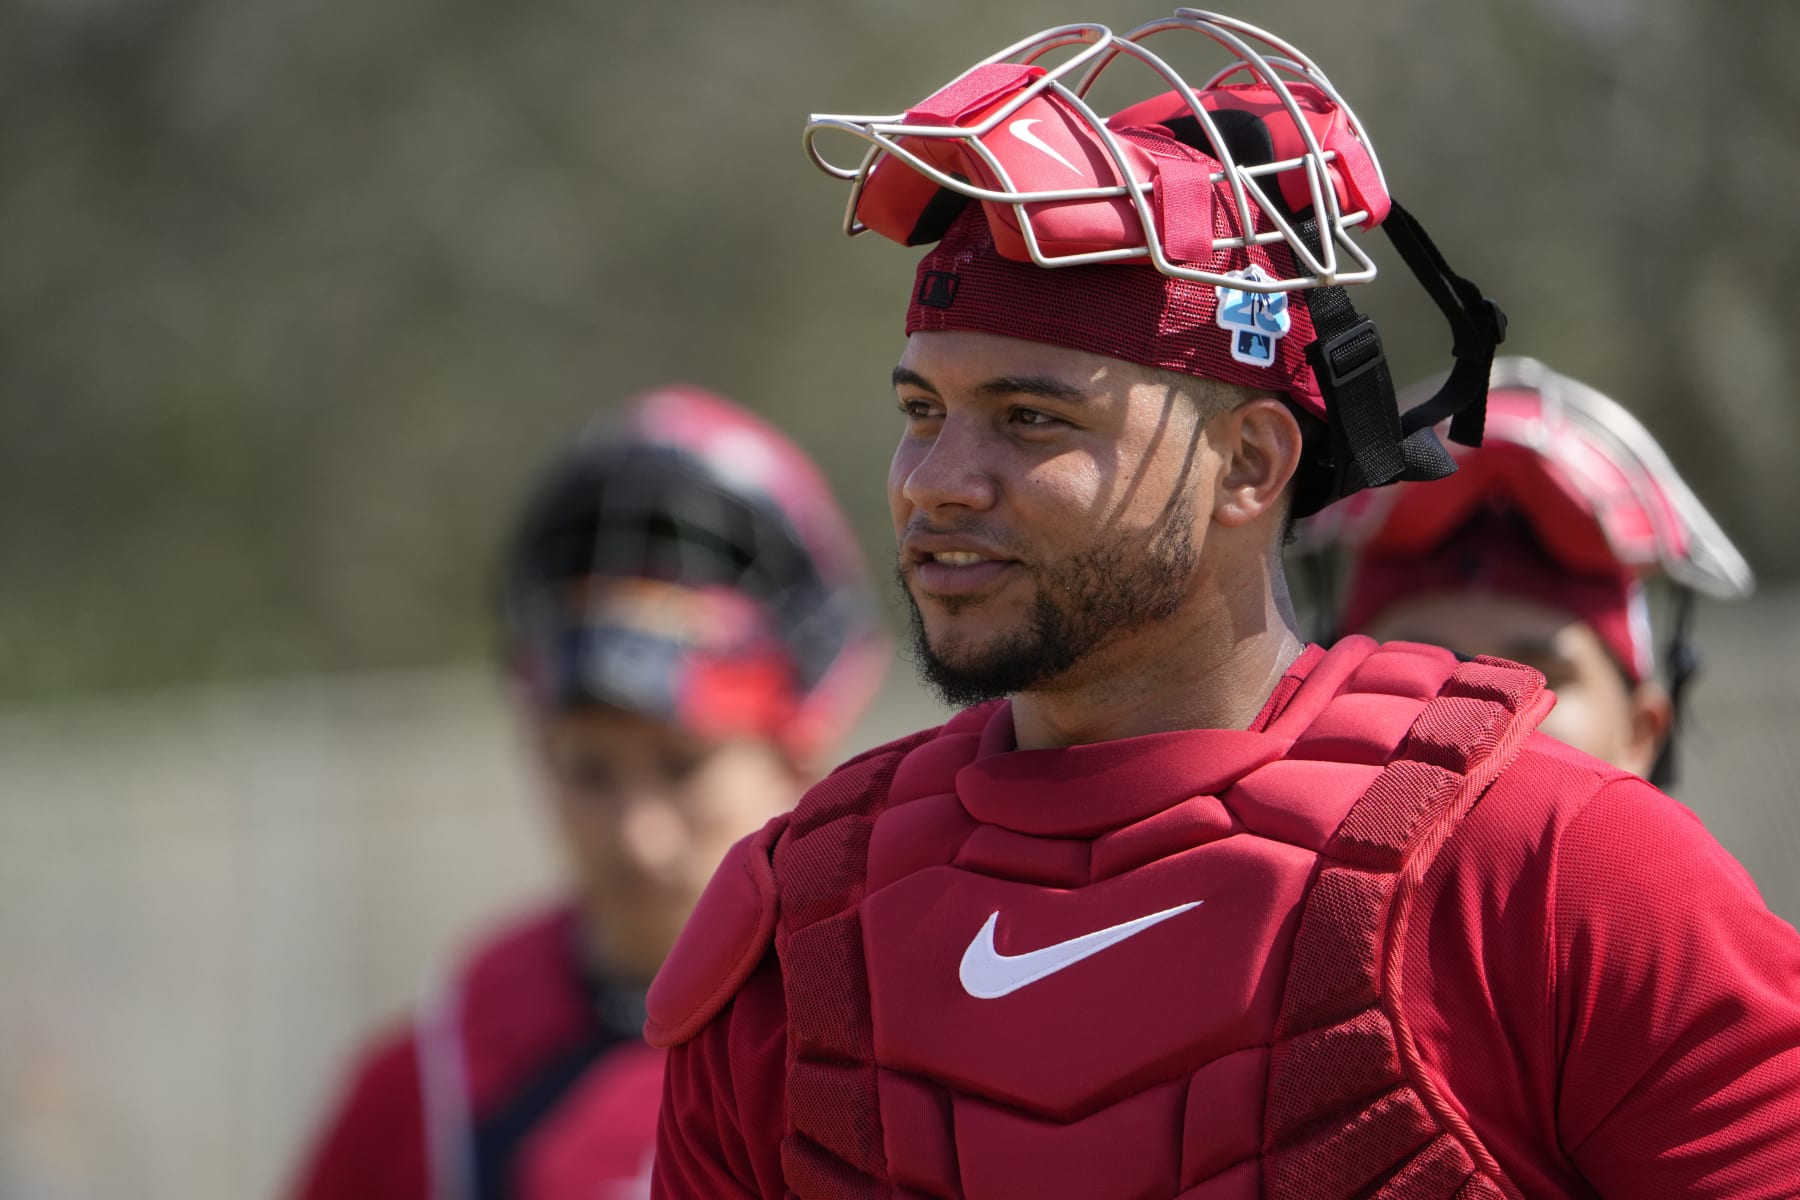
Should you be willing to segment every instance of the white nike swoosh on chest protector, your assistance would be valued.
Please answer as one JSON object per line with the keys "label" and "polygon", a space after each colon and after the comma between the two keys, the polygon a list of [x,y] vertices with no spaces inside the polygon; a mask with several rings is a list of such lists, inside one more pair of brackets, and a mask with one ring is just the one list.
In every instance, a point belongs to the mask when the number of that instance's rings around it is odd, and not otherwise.
{"label": "white nike swoosh on chest protector", "polygon": [[1193,901],[1020,955],[1001,955],[995,947],[995,932],[1000,913],[993,912],[963,954],[958,975],[965,991],[976,999],[994,999],[1010,994],[1127,939],[1144,930],[1200,905],[1203,901]]}

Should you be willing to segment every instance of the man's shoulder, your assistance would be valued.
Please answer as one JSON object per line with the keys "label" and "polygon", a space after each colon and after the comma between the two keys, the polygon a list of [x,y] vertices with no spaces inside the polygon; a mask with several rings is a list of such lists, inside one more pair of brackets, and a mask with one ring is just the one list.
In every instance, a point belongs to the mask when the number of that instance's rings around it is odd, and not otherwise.
{"label": "man's shoulder", "polygon": [[343,1078],[286,1195],[295,1200],[320,1200],[377,1195],[402,1197],[427,1195],[423,1169],[423,1121],[415,1039],[410,1023],[396,1021],[365,1041]]}
{"label": "man's shoulder", "polygon": [[794,810],[794,826],[806,828],[829,819],[850,802],[879,791],[908,753],[920,746],[933,741],[969,715],[964,712],[945,725],[917,731],[867,750],[845,761],[807,791]]}
{"label": "man's shoulder", "polygon": [[723,1011],[772,949],[779,906],[775,861],[777,848],[789,835],[814,829],[836,817],[879,804],[885,784],[908,753],[970,718],[965,712],[943,726],[930,728],[887,742],[848,759],[808,791],[792,813],[783,814],[732,847],[719,866],[650,989],[645,1037],[653,1046],[672,1047],[691,1040]]}
{"label": "man's shoulder", "polygon": [[470,941],[455,966],[455,975],[466,990],[483,991],[494,987],[509,988],[521,973],[535,973],[550,968],[564,967],[570,960],[574,943],[575,909],[568,903],[560,902],[506,915],[484,928]]}
{"label": "man's shoulder", "polygon": [[848,760],[808,791],[795,809],[793,825],[796,833],[802,833],[847,812],[879,805],[885,800],[888,786],[904,761],[918,749],[942,740],[967,740],[957,735],[980,735],[997,712],[1005,707],[1006,701],[991,701],[958,712],[942,725],[924,729],[872,748]]}
{"label": "man's shoulder", "polygon": [[347,1105],[384,1112],[411,1103],[417,1096],[417,1047],[413,1022],[402,1018],[388,1021],[364,1039],[357,1049],[346,1077],[345,1098]]}
{"label": "man's shoulder", "polygon": [[1541,812],[1564,823],[1575,818],[1600,792],[1619,788],[1645,803],[1675,805],[1674,801],[1639,776],[1587,754],[1540,731],[1533,732],[1516,760],[1494,781],[1493,793],[1501,802],[1495,806],[1511,812]]}
{"label": "man's shoulder", "polygon": [[[308,1197],[344,1194],[347,1179],[356,1181],[356,1194],[425,1194],[423,1177],[402,1188],[395,1183],[399,1171],[412,1181],[423,1129],[420,1102],[421,1024],[423,1016],[448,1011],[464,1022],[474,1007],[478,1021],[512,994],[511,985],[526,977],[539,975],[569,917],[566,909],[555,908],[512,917],[480,934],[456,963],[427,1010],[390,1019],[360,1043],[339,1086],[330,1121],[307,1164],[305,1181],[296,1195]],[[532,1027],[530,1019],[506,1023],[505,1028]],[[492,1028],[497,1022],[484,1020],[483,1028]]]}
{"label": "man's shoulder", "polygon": [[1643,912],[1693,909],[1703,896],[1716,913],[1745,902],[1760,922],[1768,914],[1759,889],[1741,863],[1721,845],[1694,811],[1639,776],[1597,760],[1552,739],[1539,736],[1532,755],[1521,757],[1518,775],[1507,779],[1496,812],[1529,815],[1546,830],[1556,862],[1555,875],[1559,920],[1620,906]]}
{"label": "man's shoulder", "polygon": [[571,904],[559,903],[504,917],[473,941],[429,1005],[434,1011],[448,1004],[471,1057],[486,1062],[530,1062],[582,1036],[589,1020],[587,992],[578,963],[577,917]]}
{"label": "man's shoulder", "polygon": [[646,999],[645,1040],[655,1047],[670,1048],[691,1039],[723,1010],[769,950],[773,939],[777,902],[772,861],[774,847],[792,818],[784,813],[732,846],[720,863],[650,987]]}
{"label": "man's shoulder", "polygon": [[[1647,817],[1692,820],[1686,809],[1643,779],[1534,730],[1515,759],[1501,771],[1443,849],[1446,857],[1472,859],[1491,871],[1502,863],[1554,858],[1577,823],[1603,812],[1609,824],[1622,812],[1634,811]],[[1609,798],[1606,806],[1595,805],[1601,796]]]}

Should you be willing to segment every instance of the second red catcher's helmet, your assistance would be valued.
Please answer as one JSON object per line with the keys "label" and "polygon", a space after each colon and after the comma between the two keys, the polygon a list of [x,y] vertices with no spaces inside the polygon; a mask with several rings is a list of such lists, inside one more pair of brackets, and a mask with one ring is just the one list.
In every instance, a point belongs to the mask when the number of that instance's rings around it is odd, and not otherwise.
{"label": "second red catcher's helmet", "polygon": [[1527,357],[1502,357],[1493,366],[1485,444],[1478,450],[1456,450],[1457,475],[1426,488],[1400,488],[1354,497],[1321,513],[1305,527],[1309,544],[1346,544],[1361,557],[1419,558],[1432,555],[1482,511],[1504,509],[1517,515],[1549,556],[1571,575],[1664,575],[1675,584],[1722,599],[1741,599],[1754,589],[1754,577],[1746,561],[1681,477],[1652,435],[1628,410],[1601,392]]}
{"label": "second red catcher's helmet", "polygon": [[[1341,632],[1360,632],[1391,606],[1409,597],[1434,592],[1490,591],[1518,595],[1570,612],[1589,623],[1632,684],[1650,679],[1656,665],[1644,580],[1661,575],[1673,585],[1675,599],[1664,659],[1669,692],[1678,714],[1684,690],[1699,662],[1688,632],[1693,592],[1724,599],[1741,599],[1755,588],[1751,569],[1642,424],[1613,399],[1530,358],[1506,357],[1494,362],[1485,443],[1480,449],[1456,451],[1459,471],[1447,480],[1359,494],[1325,510],[1301,526],[1301,546],[1322,555],[1336,545],[1351,552],[1351,571],[1338,625]],[[1672,738],[1651,777],[1659,785],[1673,778]]]}
{"label": "second red catcher's helmet", "polygon": [[621,423],[596,426],[545,475],[519,523],[505,561],[504,610],[515,669],[535,703],[554,708],[604,705],[674,722],[708,736],[742,733],[768,737],[803,755],[828,747],[860,716],[885,670],[889,654],[866,566],[846,520],[816,466],[783,434],[721,396],[693,386],[671,385],[637,398]]}

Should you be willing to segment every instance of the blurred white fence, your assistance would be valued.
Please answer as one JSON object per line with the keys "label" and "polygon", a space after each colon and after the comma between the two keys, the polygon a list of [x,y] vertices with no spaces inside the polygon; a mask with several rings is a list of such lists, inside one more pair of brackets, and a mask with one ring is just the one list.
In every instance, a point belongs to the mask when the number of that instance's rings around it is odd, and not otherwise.
{"label": "blurred white fence", "polygon": [[487,910],[539,887],[547,874],[506,723],[483,676],[470,672],[398,679],[358,679],[167,695],[9,721],[0,732],[0,1196],[13,1200],[266,1196],[356,1027],[404,1002],[436,954]]}
{"label": "blurred white fence", "polygon": [[[462,939],[548,886],[554,867],[540,838],[524,765],[493,679],[480,669],[161,694],[77,709],[0,717],[0,1200],[237,1200],[274,1194],[355,1041],[377,1020],[400,1012]],[[1787,591],[1742,609],[1705,609],[1701,629],[1708,651],[1680,793],[1754,872],[1776,911],[1800,919],[1800,682],[1800,592]],[[855,741],[860,746],[934,719],[902,667]]]}

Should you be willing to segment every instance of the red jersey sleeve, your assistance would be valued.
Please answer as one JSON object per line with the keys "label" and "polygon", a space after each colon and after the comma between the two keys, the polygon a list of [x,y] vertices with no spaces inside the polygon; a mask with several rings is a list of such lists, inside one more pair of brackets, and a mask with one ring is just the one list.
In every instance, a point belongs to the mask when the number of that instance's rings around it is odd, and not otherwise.
{"label": "red jersey sleeve", "polygon": [[416,1050],[410,1029],[399,1030],[374,1043],[357,1062],[345,1088],[311,1150],[288,1196],[295,1200],[428,1200],[428,1185]]}
{"label": "red jersey sleeve", "polygon": [[1688,811],[1637,779],[1617,779],[1598,790],[1562,833],[1554,860],[1554,1001],[1560,1084],[1555,1127],[1562,1147],[1601,1196],[1648,1200],[1659,1197],[1768,1198],[1800,1196],[1800,934],[1767,910],[1749,876]]}
{"label": "red jersey sleeve", "polygon": [[779,1200],[787,1194],[781,1171],[780,1141],[785,1131],[785,1004],[776,956],[771,949],[732,1001],[692,1039],[669,1050],[666,1062],[651,1195],[657,1200]]}

